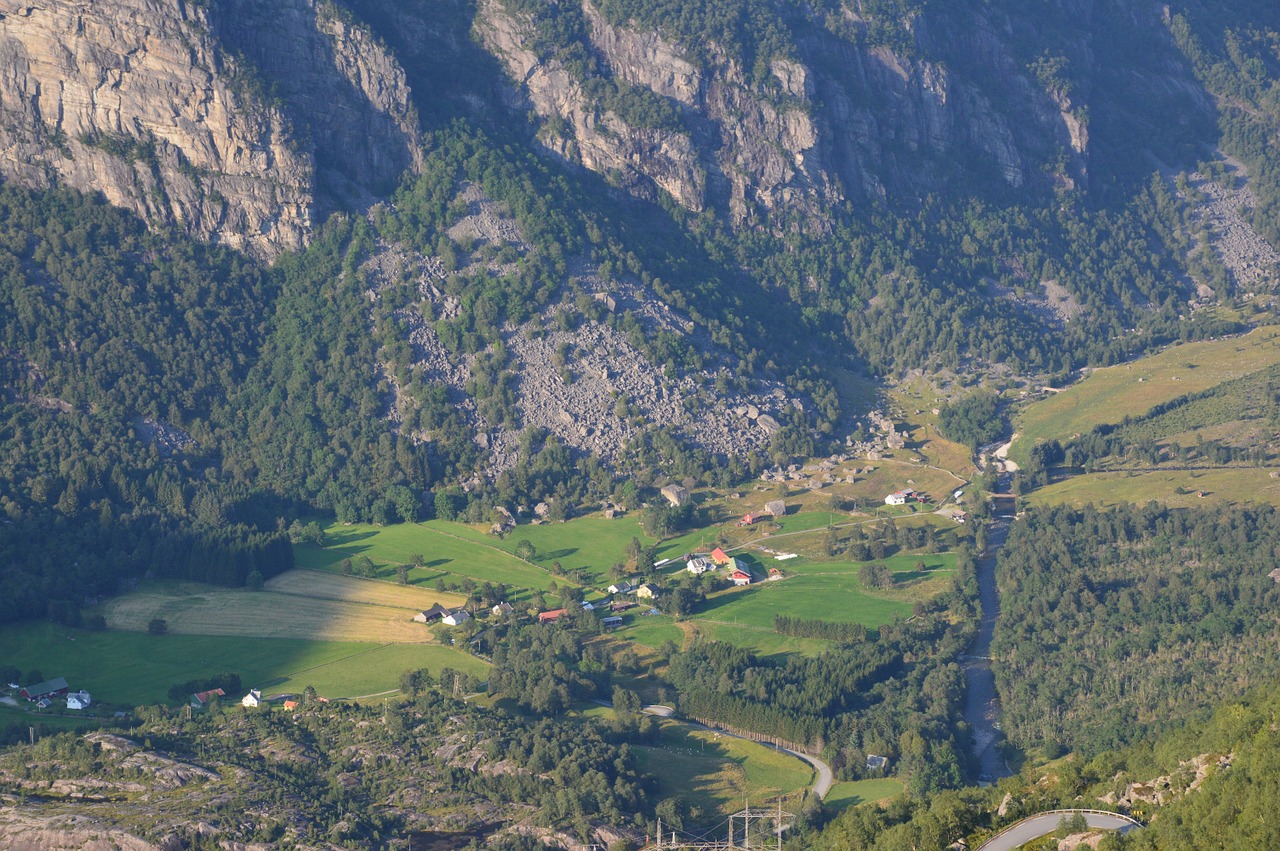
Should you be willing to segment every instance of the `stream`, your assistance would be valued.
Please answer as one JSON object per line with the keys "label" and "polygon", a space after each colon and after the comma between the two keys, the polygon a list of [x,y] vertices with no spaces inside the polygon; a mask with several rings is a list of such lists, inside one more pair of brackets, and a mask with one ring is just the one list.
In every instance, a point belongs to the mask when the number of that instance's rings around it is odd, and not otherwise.
{"label": "stream", "polygon": [[[978,770],[978,782],[987,784],[1012,774],[998,747],[1004,736],[1000,728],[1000,705],[994,682],[989,655],[996,620],[999,614],[999,600],[995,576],[997,554],[1005,541],[1012,518],[1011,514],[997,514],[988,529],[987,548],[978,565],[981,617],[978,632],[967,653],[962,657],[967,687],[964,717],[972,732],[972,750]],[[1002,476],[1000,491],[1007,492],[1007,476]]]}

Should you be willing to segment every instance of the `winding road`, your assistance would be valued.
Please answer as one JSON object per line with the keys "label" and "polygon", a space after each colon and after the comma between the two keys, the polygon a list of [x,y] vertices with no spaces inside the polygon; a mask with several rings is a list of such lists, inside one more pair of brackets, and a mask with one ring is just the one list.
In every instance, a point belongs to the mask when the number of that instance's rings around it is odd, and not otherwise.
{"label": "winding road", "polygon": [[1084,814],[1089,828],[1115,830],[1123,834],[1142,825],[1138,822],[1126,816],[1102,811],[1084,810],[1055,810],[1031,816],[1009,826],[978,847],[975,851],[1011,851],[1032,840],[1053,833],[1063,818],[1078,813]]}

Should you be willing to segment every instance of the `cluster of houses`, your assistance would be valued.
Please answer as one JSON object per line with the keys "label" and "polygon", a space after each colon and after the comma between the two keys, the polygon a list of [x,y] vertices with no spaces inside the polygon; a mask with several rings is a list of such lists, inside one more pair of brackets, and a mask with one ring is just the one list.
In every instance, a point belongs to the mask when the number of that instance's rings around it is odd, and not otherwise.
{"label": "cluster of houses", "polygon": [[70,691],[67,680],[61,676],[46,681],[25,687],[21,687],[13,683],[9,684],[10,688],[18,690],[19,696],[35,704],[37,708],[44,709],[50,708],[56,699],[64,698],[67,710],[78,711],[86,709],[91,705],[92,695],[84,689],[74,692]]}
{"label": "cluster of houses", "polygon": [[[264,697],[262,691],[258,689],[251,689],[240,701],[241,706],[248,708],[254,708],[267,704],[281,704],[285,710],[291,711],[297,708],[300,703],[293,694],[277,694]],[[202,709],[214,702],[219,701],[226,696],[225,692],[221,687],[210,690],[195,693],[190,696],[189,705],[195,709]],[[318,696],[317,701],[323,703],[328,703],[328,698]]]}
{"label": "cluster of houses", "polygon": [[[433,623],[437,620],[448,626],[458,626],[470,619],[471,615],[465,608],[451,609],[436,603],[430,608],[414,615],[413,621],[426,624]],[[492,613],[500,616],[513,610],[509,604],[503,602],[493,607]]]}
{"label": "cluster of houses", "polygon": [[[689,573],[699,575],[721,568],[725,570],[728,579],[738,586],[751,585],[757,578],[752,572],[750,567],[744,560],[730,556],[718,546],[706,555],[695,554],[689,557],[685,569]],[[783,578],[779,568],[769,568],[768,579],[772,581]]]}
{"label": "cluster of houses", "polygon": [[904,505],[909,502],[927,503],[931,500],[928,495],[914,490],[910,488],[905,488],[885,496],[885,505]]}

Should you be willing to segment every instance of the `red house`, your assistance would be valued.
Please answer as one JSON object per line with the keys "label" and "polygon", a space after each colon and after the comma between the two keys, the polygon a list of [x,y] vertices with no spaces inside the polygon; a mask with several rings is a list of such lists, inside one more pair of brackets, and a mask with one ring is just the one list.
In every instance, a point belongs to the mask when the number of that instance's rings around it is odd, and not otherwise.
{"label": "red house", "polygon": [[30,701],[37,701],[43,698],[65,695],[70,690],[66,678],[58,677],[53,679],[23,688],[19,695]]}
{"label": "red house", "polygon": [[769,515],[762,513],[750,512],[742,516],[744,517],[737,523],[737,526],[742,527],[750,526]]}

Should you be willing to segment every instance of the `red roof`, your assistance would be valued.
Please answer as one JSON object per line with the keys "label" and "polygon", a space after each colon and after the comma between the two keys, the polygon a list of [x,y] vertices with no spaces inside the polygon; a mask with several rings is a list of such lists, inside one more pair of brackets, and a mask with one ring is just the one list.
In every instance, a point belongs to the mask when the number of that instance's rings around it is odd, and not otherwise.
{"label": "red roof", "polygon": [[538,614],[539,621],[544,623],[549,622],[553,622],[566,613],[566,609],[562,609],[552,610],[542,612]]}
{"label": "red roof", "polygon": [[220,697],[225,697],[224,689],[218,688],[212,690],[196,693],[195,692],[194,697],[200,704],[206,704],[215,698]]}
{"label": "red roof", "polygon": [[731,579],[745,579],[749,581],[753,578],[750,574],[741,570],[735,570],[731,575]]}
{"label": "red roof", "polygon": [[711,559],[717,564],[723,565],[728,562],[730,557],[719,547],[716,547],[710,554]]}

